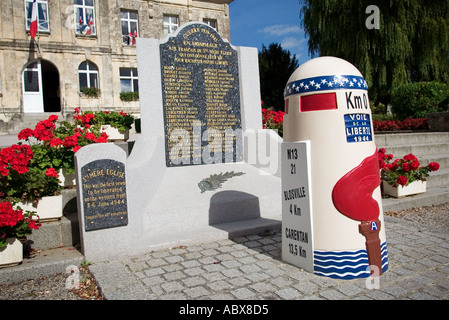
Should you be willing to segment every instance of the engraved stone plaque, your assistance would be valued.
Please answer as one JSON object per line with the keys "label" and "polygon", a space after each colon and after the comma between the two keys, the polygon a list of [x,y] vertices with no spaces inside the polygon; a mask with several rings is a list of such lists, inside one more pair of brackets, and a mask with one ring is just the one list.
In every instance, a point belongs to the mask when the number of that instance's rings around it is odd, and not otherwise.
{"label": "engraved stone plaque", "polygon": [[207,25],[198,23],[188,25],[180,30],[175,37],[170,37],[168,41],[160,45],[166,152],[166,167],[219,163],[237,162],[242,161],[242,143],[238,55],[228,42],[223,41],[218,33]]}
{"label": "engraved stone plaque", "polygon": [[85,227],[85,231],[90,231],[94,230],[124,226],[128,224],[126,185],[125,168],[124,164],[118,161],[106,159],[92,161],[81,168],[81,183],[83,198],[83,202]]}

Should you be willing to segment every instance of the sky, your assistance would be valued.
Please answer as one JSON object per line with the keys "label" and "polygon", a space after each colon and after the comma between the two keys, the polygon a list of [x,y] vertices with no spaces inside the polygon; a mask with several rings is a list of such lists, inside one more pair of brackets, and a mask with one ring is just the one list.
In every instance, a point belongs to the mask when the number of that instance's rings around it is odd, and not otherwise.
{"label": "sky", "polygon": [[283,49],[290,51],[292,55],[295,54],[300,65],[311,59],[308,53],[307,40],[304,32],[301,27],[300,14],[301,5],[299,0],[234,0],[230,5],[231,44],[235,46],[241,46],[256,47],[260,51],[263,44],[268,48],[271,43],[277,43],[281,45]]}

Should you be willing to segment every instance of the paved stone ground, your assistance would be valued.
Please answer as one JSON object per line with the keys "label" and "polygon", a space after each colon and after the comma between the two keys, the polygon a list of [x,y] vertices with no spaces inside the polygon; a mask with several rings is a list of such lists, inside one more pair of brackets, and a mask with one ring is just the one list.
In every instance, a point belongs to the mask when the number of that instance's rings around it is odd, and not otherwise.
{"label": "paved stone ground", "polygon": [[[93,265],[89,267],[106,299],[197,300],[205,299],[220,300],[295,300],[310,299],[337,300],[354,299],[383,300],[406,299],[421,300],[428,299],[433,300],[449,298],[449,230],[444,228],[436,228],[394,217],[385,218],[390,268],[379,278],[378,289],[368,289],[367,279],[339,280],[314,275],[281,261],[281,232],[273,232],[200,244],[195,246],[181,247],[152,252],[145,255]],[[368,279],[369,287],[373,288],[377,284]]]}

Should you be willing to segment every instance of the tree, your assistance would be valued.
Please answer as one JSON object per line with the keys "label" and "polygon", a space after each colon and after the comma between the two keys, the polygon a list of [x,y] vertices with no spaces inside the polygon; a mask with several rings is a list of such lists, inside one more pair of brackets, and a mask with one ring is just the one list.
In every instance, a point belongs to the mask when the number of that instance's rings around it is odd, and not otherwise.
{"label": "tree", "polygon": [[272,107],[277,110],[283,110],[284,104],[284,97],[283,93],[288,80],[294,71],[298,68],[299,64],[294,54],[292,58],[290,51],[283,49],[280,44],[274,43],[271,43],[267,49],[263,44],[262,49],[259,53],[259,67],[261,87],[261,94],[264,107],[268,108]]}
{"label": "tree", "polygon": [[[370,87],[370,96],[376,103],[381,102],[385,104],[390,101],[390,92],[394,88],[407,83],[423,81],[434,81],[447,82],[449,78],[449,1],[443,0],[422,1],[418,0],[311,0],[302,0],[304,5],[301,11],[301,16],[303,27],[309,37],[309,51],[313,57],[318,55],[327,56],[337,56],[350,62],[356,66],[364,76]],[[367,7],[374,4],[379,10],[379,29],[367,27],[367,21],[370,17],[370,12]]]}

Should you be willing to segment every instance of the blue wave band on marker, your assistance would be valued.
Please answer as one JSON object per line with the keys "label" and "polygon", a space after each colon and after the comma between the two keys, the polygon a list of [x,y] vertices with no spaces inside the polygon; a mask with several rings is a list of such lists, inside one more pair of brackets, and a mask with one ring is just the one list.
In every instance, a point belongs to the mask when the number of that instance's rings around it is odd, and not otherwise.
{"label": "blue wave band on marker", "polygon": [[[370,276],[368,257],[367,251],[363,249],[362,250],[350,251],[314,251],[314,273],[319,275],[337,279],[347,279],[366,278]],[[382,273],[388,270],[389,263],[388,262],[388,257],[387,244],[385,241],[381,246],[382,269]]]}
{"label": "blue wave band on marker", "polygon": [[353,89],[367,90],[368,88],[367,83],[363,77],[350,75],[334,75],[330,76],[322,76],[303,79],[288,83],[284,91],[284,98],[295,94],[310,93],[328,90]]}

